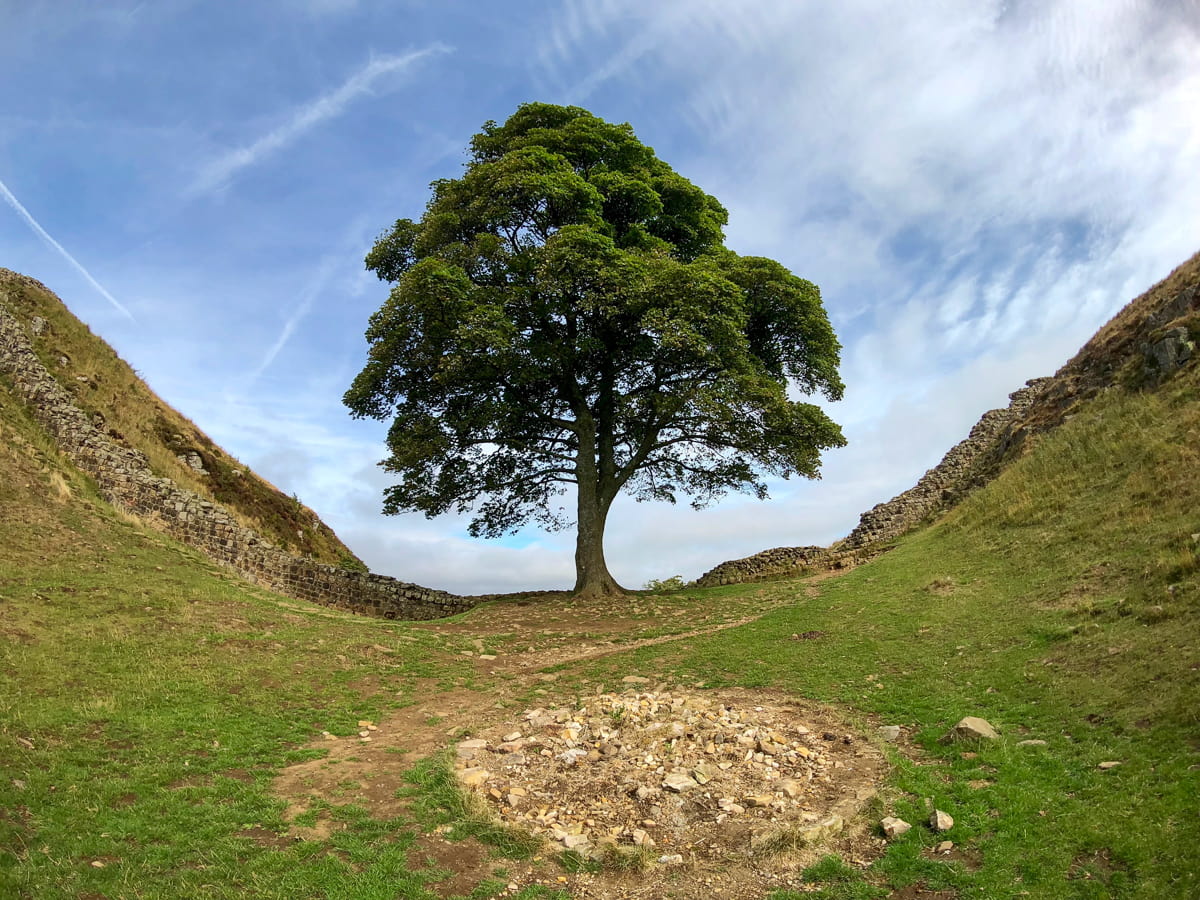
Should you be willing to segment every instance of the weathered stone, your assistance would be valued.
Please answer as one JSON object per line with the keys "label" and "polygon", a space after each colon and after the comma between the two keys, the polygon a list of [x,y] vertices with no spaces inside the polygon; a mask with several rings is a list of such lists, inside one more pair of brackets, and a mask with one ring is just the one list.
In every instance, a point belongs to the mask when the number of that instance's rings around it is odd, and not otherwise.
{"label": "weathered stone", "polygon": [[990,723],[980,717],[968,716],[962,719],[941,739],[943,743],[949,743],[967,741],[996,740],[999,736]]}
{"label": "weathered stone", "polygon": [[934,810],[929,819],[929,825],[932,830],[936,832],[942,832],[951,829],[954,825],[954,820],[949,814],[939,810]]}
{"label": "weathered stone", "polygon": [[894,742],[899,739],[901,732],[900,726],[892,725],[887,726],[880,726],[879,731],[881,736],[885,741]]}
{"label": "weathered stone", "polygon": [[804,787],[802,783],[792,778],[785,778],[776,783],[776,790],[781,792],[790,799],[794,799],[803,793]]}
{"label": "weathered stone", "polygon": [[[488,742],[482,739],[472,739],[460,742],[457,746],[456,750],[456,754],[459,759],[468,760],[473,758],[484,751],[486,749]],[[363,732],[364,736],[367,732]]]}
{"label": "weathered stone", "polygon": [[659,857],[657,861],[662,865],[681,865],[683,862],[683,858],[681,854],[666,854]]}
{"label": "weathered stone", "polygon": [[747,807],[758,808],[769,807],[774,801],[774,795],[763,793],[745,796],[742,801]]}
{"label": "weathered stone", "polygon": [[697,782],[688,773],[676,771],[667,774],[662,783],[663,788],[674,792],[681,793],[698,787]]}
{"label": "weathered stone", "polygon": [[476,787],[481,785],[491,778],[492,773],[482,768],[474,767],[462,769],[458,771],[458,777],[464,786],[469,787]]}
{"label": "weathered stone", "polygon": [[912,826],[903,820],[898,818],[889,816],[884,818],[880,823],[881,828],[886,837],[890,839],[898,837],[910,831]]}
{"label": "weathered stone", "polygon": [[1098,768],[1102,770],[1109,770],[1117,767],[1121,765],[1121,761],[1105,761],[1098,764]]}
{"label": "weathered stone", "polygon": [[1017,742],[1017,747],[1036,747],[1047,746],[1047,741],[1040,739],[1028,739]]}

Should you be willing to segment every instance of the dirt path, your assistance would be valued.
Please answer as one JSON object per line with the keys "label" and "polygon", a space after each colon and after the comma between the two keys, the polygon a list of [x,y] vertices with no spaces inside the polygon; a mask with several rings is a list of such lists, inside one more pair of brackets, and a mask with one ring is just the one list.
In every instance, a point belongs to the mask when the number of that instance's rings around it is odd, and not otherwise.
{"label": "dirt path", "polygon": [[[804,585],[764,587],[753,597],[711,608],[685,598],[642,597],[577,604],[558,598],[525,598],[488,604],[452,622],[421,624],[416,628],[442,635],[477,661],[477,672],[491,683],[487,690],[437,691],[435,684],[419,685],[414,695],[425,698],[376,722],[361,722],[359,733],[321,737],[309,746],[327,751],[326,756],[287,768],[276,780],[275,791],[285,802],[293,836],[324,841],[338,826],[326,807],[354,803],[383,819],[408,816],[408,801],[396,796],[406,785],[405,774],[416,761],[449,747],[465,735],[514,729],[523,711],[512,707],[512,697],[536,689],[549,709],[565,701],[555,696],[554,681],[565,673],[545,674],[546,667],[572,667],[645,647],[698,638],[749,623],[806,595]],[[448,841],[435,833],[422,837],[413,863],[429,859],[456,874],[437,889],[445,897],[464,894],[498,867],[505,867],[514,886],[539,883],[568,889],[573,897],[606,900],[628,897],[724,898],[752,900],[781,887],[795,887],[796,867],[813,856],[812,850],[762,856],[749,853],[748,832],[729,829],[729,847],[709,852],[703,860],[681,847],[687,857],[684,865],[655,865],[635,875],[609,870],[593,873],[566,873],[554,860],[561,847],[525,864],[495,859],[475,841]],[[832,739],[820,747],[829,754],[831,770],[822,801],[848,824],[828,840],[849,859],[872,857],[880,848],[853,818],[883,774],[882,755],[867,742],[850,735],[834,710],[768,692],[741,692],[722,701],[761,712],[768,701],[806,729]],[[673,688],[669,696],[708,704],[724,695]],[[657,686],[638,683],[623,685],[633,692]],[[658,784],[663,776],[628,770]],[[556,781],[570,794],[569,773]],[[670,681],[669,674],[655,673],[655,681]]]}

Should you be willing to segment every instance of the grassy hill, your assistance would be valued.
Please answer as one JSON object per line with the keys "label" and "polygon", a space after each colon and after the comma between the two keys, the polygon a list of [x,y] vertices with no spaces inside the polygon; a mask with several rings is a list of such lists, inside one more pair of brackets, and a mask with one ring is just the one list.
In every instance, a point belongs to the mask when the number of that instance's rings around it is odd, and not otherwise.
{"label": "grassy hill", "polygon": [[285,550],[323,562],[366,568],[315,513],[264,480],[219,447],[199,429],[150,390],[133,369],[71,313],[58,297],[35,281],[0,268],[0,290],[7,305],[25,323],[39,322],[31,331],[38,358],[97,425],[119,444],[145,452],[155,474],[172,479],[180,486],[224,506],[237,519]]}
{"label": "grassy hill", "polygon": [[[875,898],[1194,898],[1200,896],[1200,511],[1200,366],[1192,362],[1167,379],[1102,390],[945,517],[904,537],[890,553],[839,577],[644,595],[622,605],[517,600],[492,603],[440,623],[397,623],[344,616],[248,587],[189,550],[116,514],[60,457],[0,381],[0,896],[24,898],[323,897],[365,898],[514,897],[666,897]],[[669,683],[829,703],[861,740],[885,750],[892,769],[865,819],[807,857],[786,881],[752,880],[740,857],[724,869],[684,867],[660,878],[605,869],[534,846],[487,820],[457,793],[437,750],[494,718],[535,705],[575,705],[633,673]],[[964,715],[983,716],[1000,730],[1000,740],[968,748],[938,742],[943,732]],[[906,835],[886,844],[874,829],[884,814],[915,824]],[[952,830],[938,835],[924,827],[928,802],[955,817]],[[877,737],[877,725],[901,725],[898,744]],[[389,738],[358,744],[362,721]]]}

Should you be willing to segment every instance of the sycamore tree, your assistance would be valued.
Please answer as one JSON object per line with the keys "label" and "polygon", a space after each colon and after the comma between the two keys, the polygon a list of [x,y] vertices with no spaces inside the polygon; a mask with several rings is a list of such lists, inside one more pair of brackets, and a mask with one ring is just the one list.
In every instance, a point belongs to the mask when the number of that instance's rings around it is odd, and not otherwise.
{"label": "sycamore tree", "polygon": [[771,259],[740,256],[723,246],[726,209],[659,159],[625,124],[612,125],[579,108],[534,103],[522,105],[502,126],[490,121],[473,137],[462,177],[435,181],[421,220],[401,219],[372,247],[365,264],[393,289],[367,327],[368,359],[343,400],[355,416],[391,420],[383,468],[400,476],[384,495],[384,512],[472,512],[471,534],[498,537],[532,520],[550,529],[567,526],[559,494],[575,491],[577,593],[590,596],[622,593],[604,562],[603,537],[609,509],[622,490],[639,500],[670,501],[685,493],[698,508],[731,489],[766,498],[763,475],[819,477],[820,452],[845,443],[839,428],[818,406],[794,398],[817,393],[836,401],[844,390],[837,371],[840,349],[815,286]]}

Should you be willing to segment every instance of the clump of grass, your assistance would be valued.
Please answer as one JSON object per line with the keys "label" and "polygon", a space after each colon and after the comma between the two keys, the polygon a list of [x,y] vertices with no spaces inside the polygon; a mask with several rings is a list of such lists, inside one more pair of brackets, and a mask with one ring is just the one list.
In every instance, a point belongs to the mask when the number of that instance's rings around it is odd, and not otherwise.
{"label": "clump of grass", "polygon": [[446,835],[452,839],[474,838],[494,848],[504,857],[514,859],[528,859],[544,848],[544,840],[523,829],[496,822],[482,798],[462,788],[455,774],[449,753],[440,753],[422,760],[407,774],[407,778],[414,787],[410,794],[414,808],[423,820],[451,827]]}

